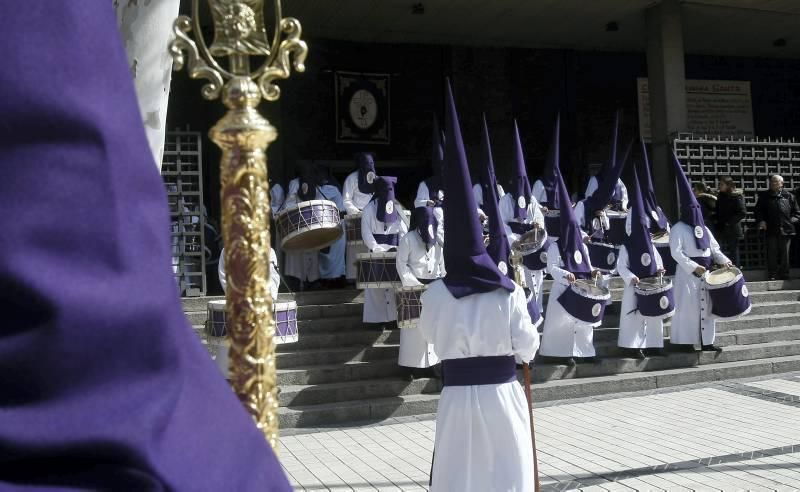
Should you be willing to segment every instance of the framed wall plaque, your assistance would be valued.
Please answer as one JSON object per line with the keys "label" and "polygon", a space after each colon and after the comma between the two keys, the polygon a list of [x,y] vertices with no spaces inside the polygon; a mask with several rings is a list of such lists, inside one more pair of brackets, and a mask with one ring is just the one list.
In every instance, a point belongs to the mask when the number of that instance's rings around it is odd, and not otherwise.
{"label": "framed wall plaque", "polygon": [[336,143],[357,143],[390,144],[390,74],[372,74],[336,71],[335,75]]}

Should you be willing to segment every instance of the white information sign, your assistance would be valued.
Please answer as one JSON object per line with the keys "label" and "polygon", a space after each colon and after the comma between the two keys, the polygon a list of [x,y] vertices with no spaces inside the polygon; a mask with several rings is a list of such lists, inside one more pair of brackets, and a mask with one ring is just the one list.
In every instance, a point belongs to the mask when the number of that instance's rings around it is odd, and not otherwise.
{"label": "white information sign", "polygon": [[[698,80],[686,80],[687,118],[688,131],[700,135],[730,137],[743,136],[754,137],[752,106],[750,81]],[[639,122],[640,134],[648,143],[651,139],[650,108],[648,78],[638,78],[637,83]]]}

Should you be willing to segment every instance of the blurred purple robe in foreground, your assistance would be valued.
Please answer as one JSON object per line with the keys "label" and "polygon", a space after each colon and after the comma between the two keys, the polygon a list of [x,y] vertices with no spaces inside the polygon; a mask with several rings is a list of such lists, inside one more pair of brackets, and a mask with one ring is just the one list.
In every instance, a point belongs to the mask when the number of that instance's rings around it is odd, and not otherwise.
{"label": "blurred purple robe in foreground", "polygon": [[148,146],[110,0],[50,1],[0,2],[0,117],[0,445],[0,490],[290,490],[276,457],[209,357],[183,315],[171,269],[167,204],[163,185]]}

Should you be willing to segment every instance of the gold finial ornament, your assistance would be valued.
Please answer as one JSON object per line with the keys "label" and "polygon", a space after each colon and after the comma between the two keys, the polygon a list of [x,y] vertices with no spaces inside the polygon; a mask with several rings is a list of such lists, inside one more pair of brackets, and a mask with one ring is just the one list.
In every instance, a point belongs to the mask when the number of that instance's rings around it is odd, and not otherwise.
{"label": "gold finial ornament", "polygon": [[[275,18],[274,35],[270,43],[265,25],[264,0],[208,0],[214,26],[214,40],[209,48],[203,37],[199,15],[199,0],[192,0],[192,18],[179,15],[174,24],[175,38],[169,48],[174,60],[174,70],[180,70],[186,65],[191,78],[207,80],[201,92],[207,100],[221,98],[228,111],[209,132],[210,138],[222,149],[221,176],[222,228],[225,245],[227,328],[230,341],[230,378],[234,391],[274,449],[278,443],[278,406],[275,359],[273,305],[268,286],[270,245],[269,216],[270,209],[266,152],[268,145],[277,138],[277,130],[256,109],[262,98],[271,101],[279,99],[280,91],[275,82],[289,77],[292,67],[302,73],[308,48],[302,39],[300,22],[292,18],[282,18],[280,0],[274,0],[273,13]],[[253,72],[250,68],[250,56],[263,57],[263,64]],[[218,57],[227,57],[227,63],[220,63]],[[194,30],[196,40],[189,37]]]}

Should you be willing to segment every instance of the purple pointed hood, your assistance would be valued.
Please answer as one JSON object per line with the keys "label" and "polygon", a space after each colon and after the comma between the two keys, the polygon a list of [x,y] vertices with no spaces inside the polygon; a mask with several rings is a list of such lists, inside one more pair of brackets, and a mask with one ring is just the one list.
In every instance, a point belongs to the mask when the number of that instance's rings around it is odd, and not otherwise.
{"label": "purple pointed hood", "polygon": [[638,167],[642,171],[638,173],[639,178],[638,183],[643,201],[644,209],[647,215],[651,219],[650,232],[658,232],[667,230],[669,226],[669,222],[662,209],[658,206],[650,171],[650,165],[645,142],[642,138],[640,141],[642,158]]}
{"label": "purple pointed hood", "polygon": [[106,0],[69,1],[28,0],[23,8],[13,2],[0,2],[0,43],[4,48],[0,133],[0,150],[4,161],[0,174],[0,300],[4,316],[0,344],[0,490],[207,490],[288,491],[292,490],[270,446],[242,406],[186,320],[170,263],[169,213],[165,187],[148,146],[126,56],[111,3]]}
{"label": "purple pointed hood", "polygon": [[[556,176],[556,165],[557,167],[555,156],[556,149],[554,143],[551,143],[551,146],[548,152],[543,173],[540,179],[545,190],[547,200],[542,205],[549,208],[558,208],[557,204],[553,205],[554,198],[557,181]],[[560,114],[558,114],[555,127],[560,128]],[[559,130],[557,128],[554,132],[553,142],[557,141],[556,140],[555,132]]]}
{"label": "purple pointed hood", "polygon": [[514,218],[521,221],[526,219],[528,214],[527,208],[531,198],[531,186],[527,174],[519,131],[516,119],[514,121],[514,172],[511,183],[511,188],[509,191],[514,199]]}
{"label": "purple pointed hood", "polygon": [[553,135],[550,148],[548,153],[546,169],[552,174],[552,181],[550,189],[547,187],[547,183],[544,183],[547,196],[547,202],[546,207],[553,210],[560,208],[560,203],[558,189],[560,177],[560,112],[557,116],[553,131]]}
{"label": "purple pointed hood", "polygon": [[377,206],[376,211],[376,219],[387,224],[393,223],[399,220],[399,214],[395,204],[395,186],[397,182],[397,177],[379,176],[374,181],[376,190],[372,200],[376,202]]}
{"label": "purple pointed hood", "polygon": [[441,206],[444,200],[443,183],[442,179],[444,162],[444,149],[443,136],[438,123],[438,120],[434,115],[432,135],[432,155],[431,160],[433,173],[431,177],[427,178],[425,182],[429,192],[429,199],[433,201],[435,206]]}
{"label": "purple pointed hood", "polygon": [[480,169],[481,173],[481,187],[484,201],[483,209],[488,218],[489,238],[489,243],[486,249],[489,255],[498,266],[499,270],[513,280],[513,271],[510,267],[509,260],[511,251],[499,207],[495,174],[487,122],[484,113],[482,120],[481,156],[483,160],[483,164]]}
{"label": "purple pointed hood", "polygon": [[513,293],[514,283],[502,273],[487,252],[483,242],[482,230],[476,212],[477,208],[474,197],[459,123],[451,86],[448,79],[446,95],[446,134],[444,182],[447,199],[444,204],[445,221],[450,225],[445,229],[445,244],[451,245],[444,248],[444,256],[447,273],[443,281],[452,295],[458,299],[473,294],[489,292],[501,288]]}
{"label": "purple pointed hood", "polygon": [[706,249],[710,247],[710,241],[708,231],[705,225],[702,213],[702,209],[693,193],[691,185],[683,170],[679,160],[673,150],[673,161],[676,178],[676,184],[679,193],[680,209],[680,221],[690,225],[692,228],[696,246],[700,249]]}
{"label": "purple pointed hood", "polygon": [[371,194],[375,192],[374,180],[376,177],[376,169],[374,159],[374,154],[363,152],[356,155],[356,160],[359,166],[358,173],[358,188],[361,193],[367,194]]}
{"label": "purple pointed hood", "polygon": [[418,233],[428,249],[435,245],[437,235],[438,223],[433,212],[433,207],[421,206],[413,209],[411,213],[410,226],[410,230],[414,230]]}
{"label": "purple pointed hood", "polygon": [[634,175],[630,215],[631,231],[624,243],[629,257],[629,268],[637,277],[642,278],[652,277],[656,275],[657,269],[649,226],[652,219],[647,218],[642,194],[636,169],[634,167]]}
{"label": "purple pointed hood", "polygon": [[577,219],[575,215],[567,189],[559,170],[558,172],[556,192],[560,206],[560,234],[557,243],[565,269],[579,278],[590,278],[592,269],[589,260],[589,256]]}
{"label": "purple pointed hood", "polygon": [[[587,216],[592,216],[598,211],[605,209],[608,204],[615,200],[622,200],[621,191],[618,183],[631,149],[633,141],[632,139],[627,146],[622,158],[617,159],[612,168],[598,180],[598,188],[591,196],[585,199],[584,203],[585,211]],[[613,153],[616,159],[617,153],[615,149]]]}

